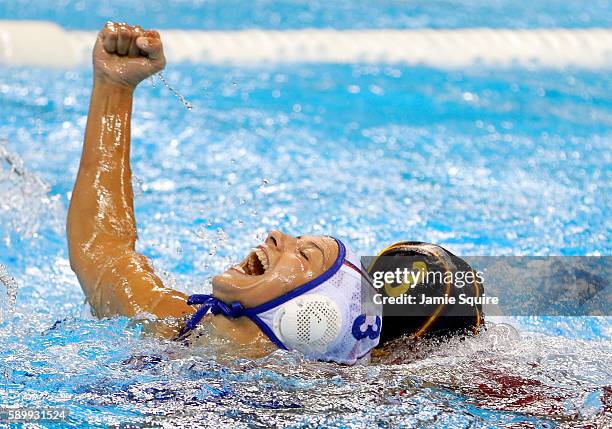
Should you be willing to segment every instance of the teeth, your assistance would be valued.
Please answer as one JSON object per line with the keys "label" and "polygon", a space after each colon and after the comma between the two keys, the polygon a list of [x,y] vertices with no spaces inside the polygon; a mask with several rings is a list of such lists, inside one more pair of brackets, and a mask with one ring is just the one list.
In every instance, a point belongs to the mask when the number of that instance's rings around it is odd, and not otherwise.
{"label": "teeth", "polygon": [[266,270],[267,270],[269,266],[269,262],[265,253],[261,249],[257,248],[258,249],[254,249],[255,253],[262,265],[265,271]]}

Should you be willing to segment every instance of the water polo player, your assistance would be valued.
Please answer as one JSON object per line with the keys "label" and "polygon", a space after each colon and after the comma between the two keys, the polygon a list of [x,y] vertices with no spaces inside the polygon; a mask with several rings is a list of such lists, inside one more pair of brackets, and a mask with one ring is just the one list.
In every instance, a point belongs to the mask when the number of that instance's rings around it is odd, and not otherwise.
{"label": "water polo player", "polygon": [[133,204],[130,161],[130,128],[133,92],[138,83],[164,68],[165,60],[159,33],[123,24],[108,23],[99,34],[93,50],[94,81],[81,161],[69,208],[67,227],[70,261],[95,315],[99,317],[151,315],[160,320],[172,322],[155,324],[156,333],[168,337],[187,339],[198,325],[206,324],[216,334],[240,346],[257,344],[299,350],[308,358],[350,364],[368,356],[381,340],[388,342],[404,334],[421,334],[415,323],[398,318],[383,322],[380,306],[362,304],[367,275],[356,255],[340,240],[326,236],[309,236],[293,237],[274,231],[239,264],[214,277],[212,294],[189,296],[163,285],[147,258],[134,250],[137,236]]}

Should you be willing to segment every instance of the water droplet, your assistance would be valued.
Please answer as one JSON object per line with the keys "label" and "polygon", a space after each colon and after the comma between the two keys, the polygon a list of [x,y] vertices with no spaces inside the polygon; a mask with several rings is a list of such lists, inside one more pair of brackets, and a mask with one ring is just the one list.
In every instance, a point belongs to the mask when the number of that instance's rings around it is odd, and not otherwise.
{"label": "water droplet", "polygon": [[205,226],[201,226],[196,230],[195,234],[200,238],[204,240],[208,239],[207,238],[207,230]]}
{"label": "water droplet", "polygon": [[134,176],[133,179],[133,184],[134,184],[133,188],[133,192],[135,197],[140,196],[144,191],[144,181],[138,177]]}
{"label": "water droplet", "polygon": [[225,232],[223,228],[218,228],[217,233],[217,241],[222,242],[226,241],[229,237],[227,233]]}
{"label": "water droplet", "polygon": [[192,110],[193,106],[191,103],[186,100],[186,98],[175,89],[171,86],[169,85],[164,76],[162,72],[159,72],[157,75],[166,88],[178,98],[181,102],[188,110]]}

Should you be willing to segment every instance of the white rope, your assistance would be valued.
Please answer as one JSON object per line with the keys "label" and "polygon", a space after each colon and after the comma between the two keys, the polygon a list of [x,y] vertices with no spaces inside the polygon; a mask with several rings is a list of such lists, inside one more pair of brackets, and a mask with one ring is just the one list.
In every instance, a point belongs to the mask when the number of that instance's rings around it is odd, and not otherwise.
{"label": "white rope", "polygon": [[[612,67],[612,29],[546,29],[518,30],[476,28],[452,30],[346,30],[312,29],[279,31],[259,30],[227,31],[197,31],[161,30],[169,62],[187,61],[197,63],[228,64],[261,64],[284,62],[365,63],[395,63],[418,64],[443,68],[467,67],[481,64],[486,66],[571,67],[598,69]],[[28,21],[0,21],[0,63],[12,65],[73,67],[88,63],[96,32],[67,31],[52,23]]]}

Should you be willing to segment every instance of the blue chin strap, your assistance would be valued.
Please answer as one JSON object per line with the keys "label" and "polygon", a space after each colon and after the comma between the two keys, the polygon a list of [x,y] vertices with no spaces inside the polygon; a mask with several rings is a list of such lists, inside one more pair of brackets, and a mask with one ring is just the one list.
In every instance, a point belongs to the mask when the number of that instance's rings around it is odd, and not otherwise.
{"label": "blue chin strap", "polygon": [[237,301],[230,303],[229,305],[210,294],[194,294],[189,297],[187,303],[189,305],[201,305],[200,307],[187,322],[177,338],[180,339],[184,337],[187,333],[194,329],[201,320],[209,311],[215,315],[222,314],[229,318],[236,318],[244,316],[244,312],[245,310],[241,303]]}
{"label": "blue chin strap", "polygon": [[194,330],[203,317],[209,312],[214,315],[222,314],[227,317],[233,319],[245,316],[252,320],[268,337],[274,343],[280,348],[288,349],[278,338],[274,333],[257,315],[261,306],[249,309],[245,309],[240,302],[235,301],[228,304],[209,294],[195,294],[190,296],[187,302],[190,305],[201,305],[200,307],[188,321],[176,338],[178,340],[183,340],[193,330]]}
{"label": "blue chin strap", "polygon": [[187,334],[194,329],[205,315],[209,312],[214,315],[222,314],[231,319],[242,317],[247,317],[254,322],[271,341],[280,348],[287,350],[287,348],[271,329],[258,315],[280,305],[305,293],[324,283],[332,277],[342,266],[345,260],[346,254],[346,250],[344,244],[339,240],[334,238],[338,245],[338,256],[333,264],[326,272],[291,291],[277,298],[271,300],[252,308],[244,308],[240,302],[236,301],[230,303],[226,303],[210,294],[197,294],[191,295],[188,299],[187,304],[192,305],[202,305],[187,322],[179,334],[175,339],[182,340],[186,338]]}

